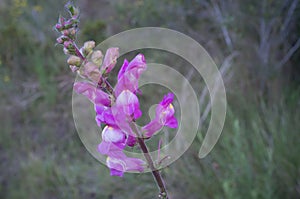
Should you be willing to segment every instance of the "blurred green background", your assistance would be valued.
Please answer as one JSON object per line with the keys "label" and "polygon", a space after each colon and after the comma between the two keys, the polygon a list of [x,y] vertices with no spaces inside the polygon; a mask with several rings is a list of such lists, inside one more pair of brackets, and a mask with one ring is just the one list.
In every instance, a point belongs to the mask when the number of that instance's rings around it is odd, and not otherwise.
{"label": "blurred green background", "polygon": [[[152,26],[165,27],[177,30],[192,37],[205,47],[222,72],[226,85],[228,101],[228,109],[224,130],[219,141],[211,153],[204,160],[197,157],[203,134],[199,134],[190,149],[177,161],[163,171],[171,199],[206,199],[210,198],[225,199],[265,199],[300,198],[300,110],[300,49],[300,4],[298,0],[166,0],[124,0],[120,1],[98,0],[83,1],[77,0],[77,4],[81,9],[81,20],[78,40],[80,44],[89,39],[94,39],[98,43],[115,33],[137,27]],[[70,73],[61,46],[55,46],[55,38],[59,35],[52,30],[66,2],[57,0],[40,1],[36,0],[0,0],[0,108],[1,112],[0,119],[0,198],[14,199],[19,198],[56,198],[145,199],[156,198],[157,189],[150,174],[125,174],[124,178],[110,177],[108,169],[97,161],[88,153],[77,135],[72,117],[71,101],[72,87],[75,75]],[[177,66],[173,66],[193,82],[199,80],[190,67],[184,67],[179,61]],[[207,114],[199,116],[205,130],[209,116],[209,108]],[[202,102],[204,110],[207,106],[208,96]],[[151,94],[158,91],[150,88],[146,92]]]}

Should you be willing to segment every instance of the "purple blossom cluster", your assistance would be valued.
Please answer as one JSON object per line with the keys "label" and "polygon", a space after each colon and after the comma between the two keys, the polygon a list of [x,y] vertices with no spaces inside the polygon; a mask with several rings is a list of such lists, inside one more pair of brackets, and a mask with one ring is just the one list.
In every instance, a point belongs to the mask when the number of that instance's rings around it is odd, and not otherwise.
{"label": "purple blossom cluster", "polygon": [[[142,72],[146,70],[147,67],[144,55],[138,54],[130,63],[125,58],[125,60],[118,74],[118,81],[113,90],[113,94],[108,93],[103,91],[95,84],[88,82],[79,82],[75,83],[74,88],[76,92],[84,95],[94,104],[96,115],[96,121],[98,125],[104,124],[106,125],[102,132],[102,141],[98,146],[98,151],[102,154],[107,156],[107,165],[110,169],[112,175],[123,176],[123,173],[127,171],[137,171],[142,172],[146,166],[146,163],[142,160],[137,158],[127,157],[123,151],[126,146],[131,147],[135,146],[137,143],[137,137],[145,138],[149,138],[159,131],[163,126],[167,126],[171,128],[175,128],[178,126],[176,118],[174,116],[174,108],[172,104],[174,95],[169,92],[157,106],[155,118],[148,124],[141,128],[141,135],[133,131],[131,126],[142,114],[137,94],[139,92],[138,87],[138,81]],[[110,55],[107,57],[115,57],[115,55]],[[109,50],[106,54],[111,53]],[[115,63],[111,66],[114,67]]]}
{"label": "purple blossom cluster", "polygon": [[[138,144],[144,144],[144,139],[148,139],[161,130],[165,126],[172,128],[177,128],[178,123],[174,115],[175,111],[172,104],[174,96],[172,93],[167,94],[157,106],[155,116],[153,120],[143,127],[139,128],[134,122],[142,116],[139,100],[137,96],[140,92],[138,88],[138,82],[141,75],[147,68],[146,60],[143,54],[138,54],[133,60],[129,62],[125,59],[121,68],[119,71],[116,84],[113,88],[108,81],[108,76],[116,64],[119,56],[119,48],[108,48],[104,57],[100,50],[95,50],[95,41],[89,41],[85,42],[82,48],[78,48],[75,43],[75,39],[79,18],[79,10],[71,4],[67,4],[66,7],[71,17],[69,20],[59,16],[59,22],[55,25],[55,29],[61,34],[57,41],[60,44],[64,46],[64,53],[70,56],[67,61],[72,71],[86,80],[74,83],[74,89],[77,93],[85,96],[93,103],[96,114],[96,121],[99,127],[105,125],[102,134],[102,140],[98,147],[99,153],[107,156],[106,162],[112,175],[117,176],[123,176],[124,172],[131,171],[142,172],[147,166],[147,162],[151,166],[153,164],[152,160],[146,162],[140,159],[132,157],[128,157],[124,152],[125,147],[133,147]],[[163,187],[163,183],[159,183],[159,187]]]}

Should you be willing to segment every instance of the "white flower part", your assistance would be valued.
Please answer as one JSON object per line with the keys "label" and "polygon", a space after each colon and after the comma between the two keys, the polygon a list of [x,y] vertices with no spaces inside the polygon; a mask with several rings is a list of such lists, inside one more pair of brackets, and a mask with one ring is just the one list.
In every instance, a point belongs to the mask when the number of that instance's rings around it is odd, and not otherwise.
{"label": "white flower part", "polygon": [[120,142],[124,142],[126,138],[126,135],[120,130],[110,126],[106,126],[103,130],[102,135],[102,139],[107,142],[111,142],[115,143]]}
{"label": "white flower part", "polygon": [[138,104],[138,100],[137,96],[132,93],[132,92],[128,90],[125,90],[121,92],[121,93],[117,98],[116,103],[118,107],[122,107],[124,113],[128,115],[129,115],[133,114],[135,106],[136,105]]}

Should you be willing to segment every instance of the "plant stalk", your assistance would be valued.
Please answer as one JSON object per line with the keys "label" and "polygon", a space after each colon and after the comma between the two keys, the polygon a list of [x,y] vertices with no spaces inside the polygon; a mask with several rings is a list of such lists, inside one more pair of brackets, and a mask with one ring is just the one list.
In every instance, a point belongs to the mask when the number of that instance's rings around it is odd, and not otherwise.
{"label": "plant stalk", "polygon": [[160,172],[155,167],[152,159],[150,155],[147,147],[145,143],[143,137],[142,139],[141,135],[136,126],[135,123],[132,122],[130,125],[135,134],[138,136],[137,139],[138,142],[149,166],[152,172],[152,174],[158,187],[159,187],[160,192],[158,196],[161,199],[169,199],[167,194],[166,187]]}

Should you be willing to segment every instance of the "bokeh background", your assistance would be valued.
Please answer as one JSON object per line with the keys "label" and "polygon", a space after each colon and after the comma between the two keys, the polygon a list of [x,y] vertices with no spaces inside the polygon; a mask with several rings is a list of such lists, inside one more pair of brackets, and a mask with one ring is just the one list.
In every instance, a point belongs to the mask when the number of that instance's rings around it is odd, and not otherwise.
{"label": "bokeh background", "polygon": [[[223,199],[265,199],[300,198],[300,110],[300,49],[300,4],[298,0],[130,0],[111,1],[107,0],[79,0],[75,3],[81,8],[81,19],[78,43],[82,45],[83,41],[93,39],[98,43],[118,32],[138,27],[153,26],[170,28],[185,33],[203,45],[215,61],[223,75],[227,91],[228,107],[224,130],[217,144],[211,153],[204,159],[198,159],[198,153],[210,115],[209,99],[204,89],[198,88],[203,97],[199,99],[203,111],[199,117],[203,127],[189,150],[177,161],[162,172],[172,199],[206,199],[210,198]],[[141,199],[156,198],[157,189],[150,174],[125,174],[124,178],[110,177],[108,169],[97,161],[88,153],[77,135],[72,116],[71,100],[73,83],[75,75],[70,72],[61,46],[55,46],[55,40],[58,35],[52,28],[55,24],[60,13],[64,13],[63,8],[65,1],[55,0],[0,0],[0,7],[0,134],[0,198],[14,199],[21,198],[40,198],[47,199],[58,198]],[[200,79],[193,71],[179,60],[175,67],[193,83]],[[161,95],[160,91],[149,87],[143,93]]]}

